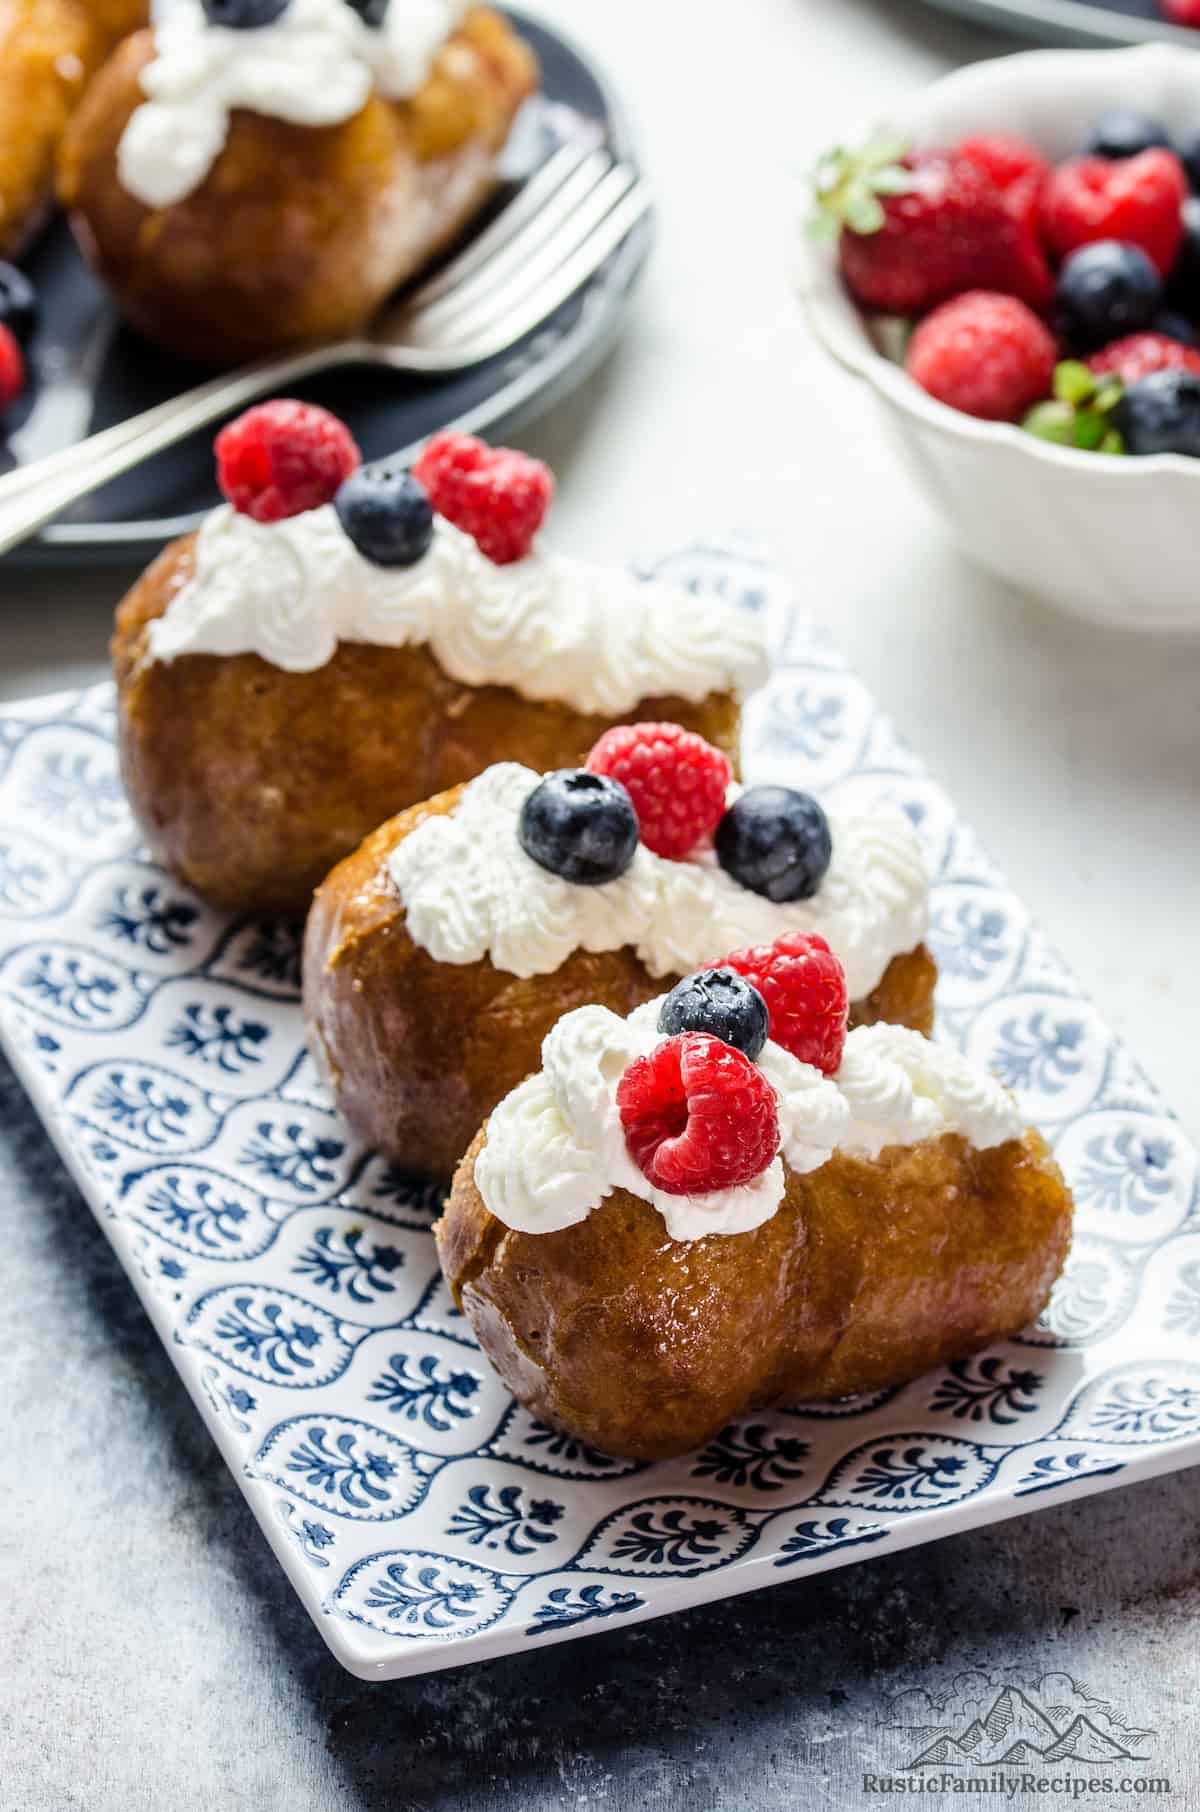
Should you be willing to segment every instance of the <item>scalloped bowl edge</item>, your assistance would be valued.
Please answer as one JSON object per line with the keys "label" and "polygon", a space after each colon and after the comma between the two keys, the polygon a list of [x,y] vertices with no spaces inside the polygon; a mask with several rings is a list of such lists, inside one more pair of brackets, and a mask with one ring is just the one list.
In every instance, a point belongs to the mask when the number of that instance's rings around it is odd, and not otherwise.
{"label": "scalloped bowl edge", "polygon": [[[1007,424],[981,421],[936,402],[880,351],[838,277],[835,246],[807,242],[799,284],[809,323],[822,346],[843,368],[870,385],[919,487],[948,524],[967,555],[1002,579],[1080,617],[1113,627],[1200,631],[1200,577],[1195,570],[1200,537],[1200,461],[1172,454],[1114,460],[1055,446]],[[1131,50],[1031,51],[974,64],[943,78],[894,110],[886,125],[923,144],[947,143],[969,131],[1001,129],[1027,135],[1056,159],[1071,153],[1095,112],[1118,101],[1162,114],[1172,126],[1200,125],[1200,53],[1156,43]]]}

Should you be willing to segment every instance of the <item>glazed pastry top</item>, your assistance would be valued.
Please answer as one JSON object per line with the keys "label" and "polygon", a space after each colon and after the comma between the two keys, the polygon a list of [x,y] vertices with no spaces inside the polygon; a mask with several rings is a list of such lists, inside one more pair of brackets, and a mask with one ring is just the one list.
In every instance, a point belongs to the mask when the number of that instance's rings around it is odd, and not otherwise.
{"label": "glazed pastry top", "polygon": [[671,1238],[681,1241],[747,1232],[772,1218],[784,1196],[786,1163],[795,1174],[817,1170],[837,1151],[873,1159],[887,1146],[908,1145],[958,1132],[977,1150],[1020,1138],[1024,1125],[1015,1100],[995,1079],[971,1065],[961,1054],[908,1029],[884,1024],[860,1027],[847,1034],[841,1068],[830,1079],[769,1040],[756,1062],[777,1093],[780,1152],[752,1182],[698,1196],[671,1195],[654,1187],[629,1154],[616,1102],[618,1083],[630,1064],[659,1045],[661,999],[649,1002],[624,1020],[601,1006],[585,1007],[564,1015],[542,1044],[543,1069],[522,1083],[494,1110],[475,1164],[475,1182],[490,1213],[513,1230],[536,1234],[560,1230],[584,1220],[614,1189],[623,1189],[659,1210]]}
{"label": "glazed pastry top", "polygon": [[123,187],[150,208],[168,207],[182,200],[204,181],[224,146],[232,110],[240,108],[300,125],[329,126],[349,120],[362,109],[374,87],[395,101],[414,95],[426,82],[435,56],[466,10],[467,0],[392,0],[379,26],[368,26],[346,0],[290,0],[276,21],[251,30],[211,24],[198,0],[172,0],[168,16],[155,27],[155,56],[140,75],[146,101],[131,115],[118,147],[118,173]]}
{"label": "glazed pastry top", "polygon": [[439,961],[458,964],[490,959],[496,967],[518,976],[552,973],[576,950],[599,952],[631,946],[652,975],[683,974],[700,967],[718,951],[770,942],[791,930],[825,935],[845,967],[852,1000],[874,989],[892,958],[919,945],[926,925],[928,880],[915,834],[903,813],[887,805],[851,814],[830,813],[834,856],[821,886],[811,898],[779,904],[743,886],[718,864],[710,846],[683,860],[666,860],[640,843],[626,871],[600,886],[575,884],[531,861],[518,836],[522,806],[543,776],[519,764],[501,762],[469,783],[453,812],[423,821],[394,848],[388,871],[404,903],[408,935]]}
{"label": "glazed pastry top", "polygon": [[767,666],[762,626],[754,616],[736,606],[540,549],[508,565],[497,565],[446,518],[437,515],[430,549],[412,566],[386,568],[363,558],[345,533],[331,504],[275,522],[260,523],[226,505],[211,512],[198,533],[193,574],[149,629],[149,658],[166,662],[187,654],[255,654],[287,672],[309,672],[327,664],[341,640],[391,647],[426,643],[444,671],[463,685],[506,685],[530,700],[557,701],[587,715],[621,716],[649,696],[675,695],[697,702],[713,692],[749,693],[765,680]]}

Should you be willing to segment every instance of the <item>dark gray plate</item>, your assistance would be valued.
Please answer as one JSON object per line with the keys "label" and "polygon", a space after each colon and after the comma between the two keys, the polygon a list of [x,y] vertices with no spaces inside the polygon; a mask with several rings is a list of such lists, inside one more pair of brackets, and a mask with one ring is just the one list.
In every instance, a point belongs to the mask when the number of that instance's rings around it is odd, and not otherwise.
{"label": "dark gray plate", "polygon": [[927,4],[986,25],[1011,32],[1043,44],[1107,46],[1138,43],[1156,39],[1200,49],[1200,31],[1174,26],[1163,18],[1155,0],[926,0]]}
{"label": "dark gray plate", "polygon": [[[346,368],[297,387],[297,393],[321,402],[346,419],[368,459],[395,451],[452,422],[495,435],[506,433],[583,381],[610,348],[622,327],[627,301],[653,241],[652,219],[645,217],[594,280],[528,339],[497,358],[460,375],[427,379],[373,369]],[[109,301],[81,261],[61,220],[50,227],[24,263],[40,292],[43,316],[31,356],[36,380],[23,407],[10,416],[9,463],[31,460],[171,396],[209,373],[165,355],[119,322]],[[166,540],[186,530],[215,502],[210,427],[83,500],[9,559],[45,561],[147,558]],[[603,79],[576,45],[516,9],[507,9],[543,62],[543,93],[524,110],[506,153],[501,191],[478,229],[559,143],[582,134],[605,141],[618,156],[635,161],[627,120]]]}

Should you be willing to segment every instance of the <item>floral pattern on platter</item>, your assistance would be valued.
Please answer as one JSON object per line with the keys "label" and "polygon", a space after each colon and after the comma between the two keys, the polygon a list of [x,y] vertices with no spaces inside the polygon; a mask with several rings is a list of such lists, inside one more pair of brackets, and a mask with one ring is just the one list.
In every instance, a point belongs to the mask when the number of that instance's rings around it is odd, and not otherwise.
{"label": "floral pattern on platter", "polygon": [[442,1285],[431,1237],[440,1191],[356,1147],[302,1048],[296,927],[224,920],[142,858],[118,788],[109,688],[0,710],[0,1036],[132,1279],[293,1583],[341,1661],[368,1679],[401,1675],[597,1631],[764,1582],[839,1564],[1200,1458],[1200,1166],[1188,1138],[870,697],[746,551],[703,547],[664,561],[657,570],[694,590],[716,588],[766,617],[775,652],[775,677],[747,711],[746,768],[751,778],[803,784],[856,802],[886,793],[905,809],[920,834],[934,879],[930,939],[940,964],[939,1032],[1002,1075],[1055,1146],[1078,1196],[1073,1254],[1045,1316],[1015,1339],[903,1387],[844,1402],[755,1412],[689,1456],[656,1466],[615,1459],[540,1423],[504,1393]]}

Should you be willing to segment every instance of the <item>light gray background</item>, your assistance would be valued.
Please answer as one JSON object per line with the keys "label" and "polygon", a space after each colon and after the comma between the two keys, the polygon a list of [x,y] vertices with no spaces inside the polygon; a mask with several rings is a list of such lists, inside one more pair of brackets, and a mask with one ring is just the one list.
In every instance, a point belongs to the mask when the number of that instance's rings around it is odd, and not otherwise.
{"label": "light gray background", "polygon": [[[941,1693],[964,1667],[1065,1670],[1160,1734],[1153,1769],[1172,1778],[1171,1807],[1200,1806],[1196,1669],[1200,1576],[1197,1477],[1182,1475],[668,1621],[425,1681],[367,1688],[339,1672],[293,1599],[96,1228],[57,1164],[10,1074],[0,1066],[0,1195],[6,1259],[0,1305],[0,1745],[0,1812],[222,1812],[226,1809],[627,1807],[858,1808],[888,1695],[916,1686]],[[958,802],[1197,1137],[1200,1133],[1200,642],[1139,641],[1060,620],[970,569],[955,553],[894,462],[869,402],[807,340],[790,288],[799,179],[814,155],[952,64],[1004,48],[999,39],[900,0],[559,0],[545,7],[591,46],[625,87],[663,197],[660,245],[623,347],[587,389],[523,436],[560,474],[555,539],[597,556],[652,553],[707,534],[747,530],[769,548]],[[110,609],[132,574],[105,570],[29,574],[0,569],[0,697],[56,688],[101,673]]]}

